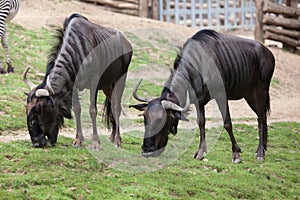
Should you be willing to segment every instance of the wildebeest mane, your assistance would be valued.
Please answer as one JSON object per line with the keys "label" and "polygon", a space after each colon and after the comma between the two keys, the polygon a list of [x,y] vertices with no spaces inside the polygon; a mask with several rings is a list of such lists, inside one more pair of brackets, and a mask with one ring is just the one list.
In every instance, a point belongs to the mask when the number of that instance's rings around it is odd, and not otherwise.
{"label": "wildebeest mane", "polygon": [[45,85],[46,81],[46,79],[49,73],[54,66],[55,59],[56,59],[59,54],[62,47],[65,34],[65,32],[67,29],[69,24],[72,19],[77,17],[79,18],[83,18],[88,21],[88,19],[81,15],[76,13],[74,14],[73,14],[69,17],[65,19],[64,23],[63,28],[57,28],[54,35],[53,36],[54,39],[56,39],[56,42],[51,49],[49,54],[48,57],[48,62],[46,70],[45,79],[43,82],[43,86]]}
{"label": "wildebeest mane", "polygon": [[212,38],[216,38],[215,39],[219,38],[218,33],[212,30],[205,29],[200,31],[198,31],[194,36],[193,34],[192,39],[199,41],[204,41],[204,43],[207,39],[208,40]]}
{"label": "wildebeest mane", "polygon": [[[200,42],[207,43],[209,40],[214,39],[219,39],[219,34],[216,32],[212,30],[205,29],[200,31],[199,31],[194,35],[193,35],[192,39],[193,39]],[[178,47],[178,50],[176,58],[174,62],[174,70],[176,70],[177,69],[182,58],[184,46],[182,47]]]}

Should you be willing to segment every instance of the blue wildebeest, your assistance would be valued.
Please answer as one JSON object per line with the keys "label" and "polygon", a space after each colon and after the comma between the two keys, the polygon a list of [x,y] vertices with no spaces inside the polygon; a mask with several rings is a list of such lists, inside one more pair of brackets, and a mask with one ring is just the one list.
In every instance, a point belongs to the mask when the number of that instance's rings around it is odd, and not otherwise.
{"label": "blue wildebeest", "polygon": [[208,30],[203,30],[196,33],[192,38],[188,39],[181,49],[174,62],[174,69],[163,89],[160,97],[154,99],[141,97],[136,93],[140,83],[135,88],[133,94],[136,99],[145,103],[130,106],[143,111],[145,128],[144,139],[142,147],[142,152],[144,156],[148,156],[159,155],[167,144],[169,132],[176,134],[177,128],[178,120],[185,119],[184,116],[189,109],[189,104],[192,103],[196,105],[197,117],[197,122],[200,129],[200,140],[199,147],[194,156],[198,160],[205,158],[203,154],[207,151],[205,137],[205,111],[204,107],[211,99],[215,99],[223,117],[224,127],[228,132],[232,145],[232,162],[237,163],[241,162],[240,154],[241,150],[236,141],[232,129],[232,124],[229,111],[228,100],[235,100],[244,98],[258,117],[259,138],[259,142],[256,154],[257,160],[263,160],[267,146],[267,114],[270,107],[269,88],[275,65],[274,55],[267,48],[258,42],[252,40],[240,38],[236,36],[225,34],[220,34],[214,31]]}
{"label": "blue wildebeest", "polygon": [[127,72],[132,56],[132,47],[128,40],[118,31],[92,23],[82,16],[78,14],[74,14],[65,20],[63,28],[57,32],[58,44],[54,46],[50,56],[43,82],[37,86],[28,80],[26,76],[29,68],[23,73],[24,82],[32,89],[28,94],[26,107],[27,123],[29,132],[33,146],[38,147],[44,147],[47,143],[46,136],[52,146],[56,143],[59,130],[63,124],[64,118],[71,118],[71,111],[72,105],[76,119],[76,138],[72,146],[80,146],[84,138],[81,125],[81,109],[78,92],[86,88],[90,90],[90,106],[89,110],[93,128],[92,143],[92,148],[98,149],[100,142],[97,132],[96,121],[96,113],[97,115],[96,103],[98,90],[102,90],[106,96],[105,107],[105,117],[108,124],[112,126],[112,131],[110,139],[115,145],[120,146],[121,142],[119,127],[119,118],[121,110],[121,99],[125,85]]}

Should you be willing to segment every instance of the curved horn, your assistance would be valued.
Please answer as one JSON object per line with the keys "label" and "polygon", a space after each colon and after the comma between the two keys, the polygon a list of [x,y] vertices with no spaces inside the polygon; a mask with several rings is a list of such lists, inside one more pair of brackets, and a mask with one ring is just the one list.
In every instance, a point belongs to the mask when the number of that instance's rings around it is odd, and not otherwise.
{"label": "curved horn", "polygon": [[137,93],[137,91],[143,79],[141,79],[138,84],[137,84],[133,90],[133,95],[136,100],[143,102],[147,102],[147,103],[151,101],[153,99],[151,98],[140,97]]}
{"label": "curved horn", "polygon": [[24,82],[30,89],[31,90],[37,87],[38,86],[32,83],[32,82],[27,79],[27,74],[30,68],[31,67],[27,67],[27,68],[23,73],[23,80]]}
{"label": "curved horn", "polygon": [[49,78],[49,74],[47,77],[46,83],[46,87],[49,92],[53,95],[55,94],[51,86],[51,84]]}
{"label": "curved horn", "polygon": [[46,89],[38,89],[35,93],[36,96],[39,97],[46,97],[50,96],[49,91]]}
{"label": "curved horn", "polygon": [[184,108],[183,108],[172,102],[167,100],[162,100],[161,103],[164,109],[167,109],[165,110],[169,109],[181,112],[185,112],[189,110],[190,104],[190,100],[189,93],[187,90],[187,95],[186,104]]}

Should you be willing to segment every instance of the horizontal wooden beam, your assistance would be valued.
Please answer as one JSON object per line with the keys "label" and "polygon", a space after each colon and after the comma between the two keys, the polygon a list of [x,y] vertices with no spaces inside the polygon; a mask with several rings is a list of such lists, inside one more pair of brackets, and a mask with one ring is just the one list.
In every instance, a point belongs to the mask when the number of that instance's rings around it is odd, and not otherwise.
{"label": "horizontal wooden beam", "polygon": [[293,38],[298,39],[300,39],[300,32],[295,30],[293,31],[294,30],[289,30],[275,27],[271,26],[269,26],[265,25],[263,28],[264,31],[268,31],[276,34],[283,35]]}
{"label": "horizontal wooden beam", "polygon": [[105,6],[109,6],[114,8],[127,9],[137,9],[139,8],[138,4],[127,2],[120,1],[108,0],[80,0],[83,1],[93,3]]}
{"label": "horizontal wooden beam", "polygon": [[295,47],[300,46],[299,40],[294,39],[286,36],[280,35],[267,31],[266,31],[264,35],[264,39],[269,39],[284,43],[285,44],[286,44],[294,48],[297,48]]}
{"label": "horizontal wooden beam", "polygon": [[265,15],[264,14],[262,22],[265,24],[269,25],[273,25],[280,26],[291,29],[300,29],[300,20],[296,19],[289,19],[281,17],[278,17]]}
{"label": "horizontal wooden beam", "polygon": [[291,16],[296,17],[300,16],[300,9],[295,8],[291,7],[284,6],[279,4],[273,3],[269,1],[265,1],[265,3],[263,7],[263,11],[266,12],[268,12],[276,14],[281,14],[287,16]]}

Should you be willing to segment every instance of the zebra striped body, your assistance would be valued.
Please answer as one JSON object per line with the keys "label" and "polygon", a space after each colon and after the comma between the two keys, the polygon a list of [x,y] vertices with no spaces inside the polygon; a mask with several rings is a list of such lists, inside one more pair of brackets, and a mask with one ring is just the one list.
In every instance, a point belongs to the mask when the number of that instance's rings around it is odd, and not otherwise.
{"label": "zebra striped body", "polygon": [[[6,62],[8,66],[7,71],[9,72],[13,72],[14,70],[11,64],[11,62],[8,50],[8,45],[6,35],[6,23],[11,21],[16,15],[18,13],[19,7],[19,0],[0,0],[0,34],[1,42],[6,54]],[[1,61],[0,62],[0,73],[6,73],[6,71],[3,67],[3,65]]]}

